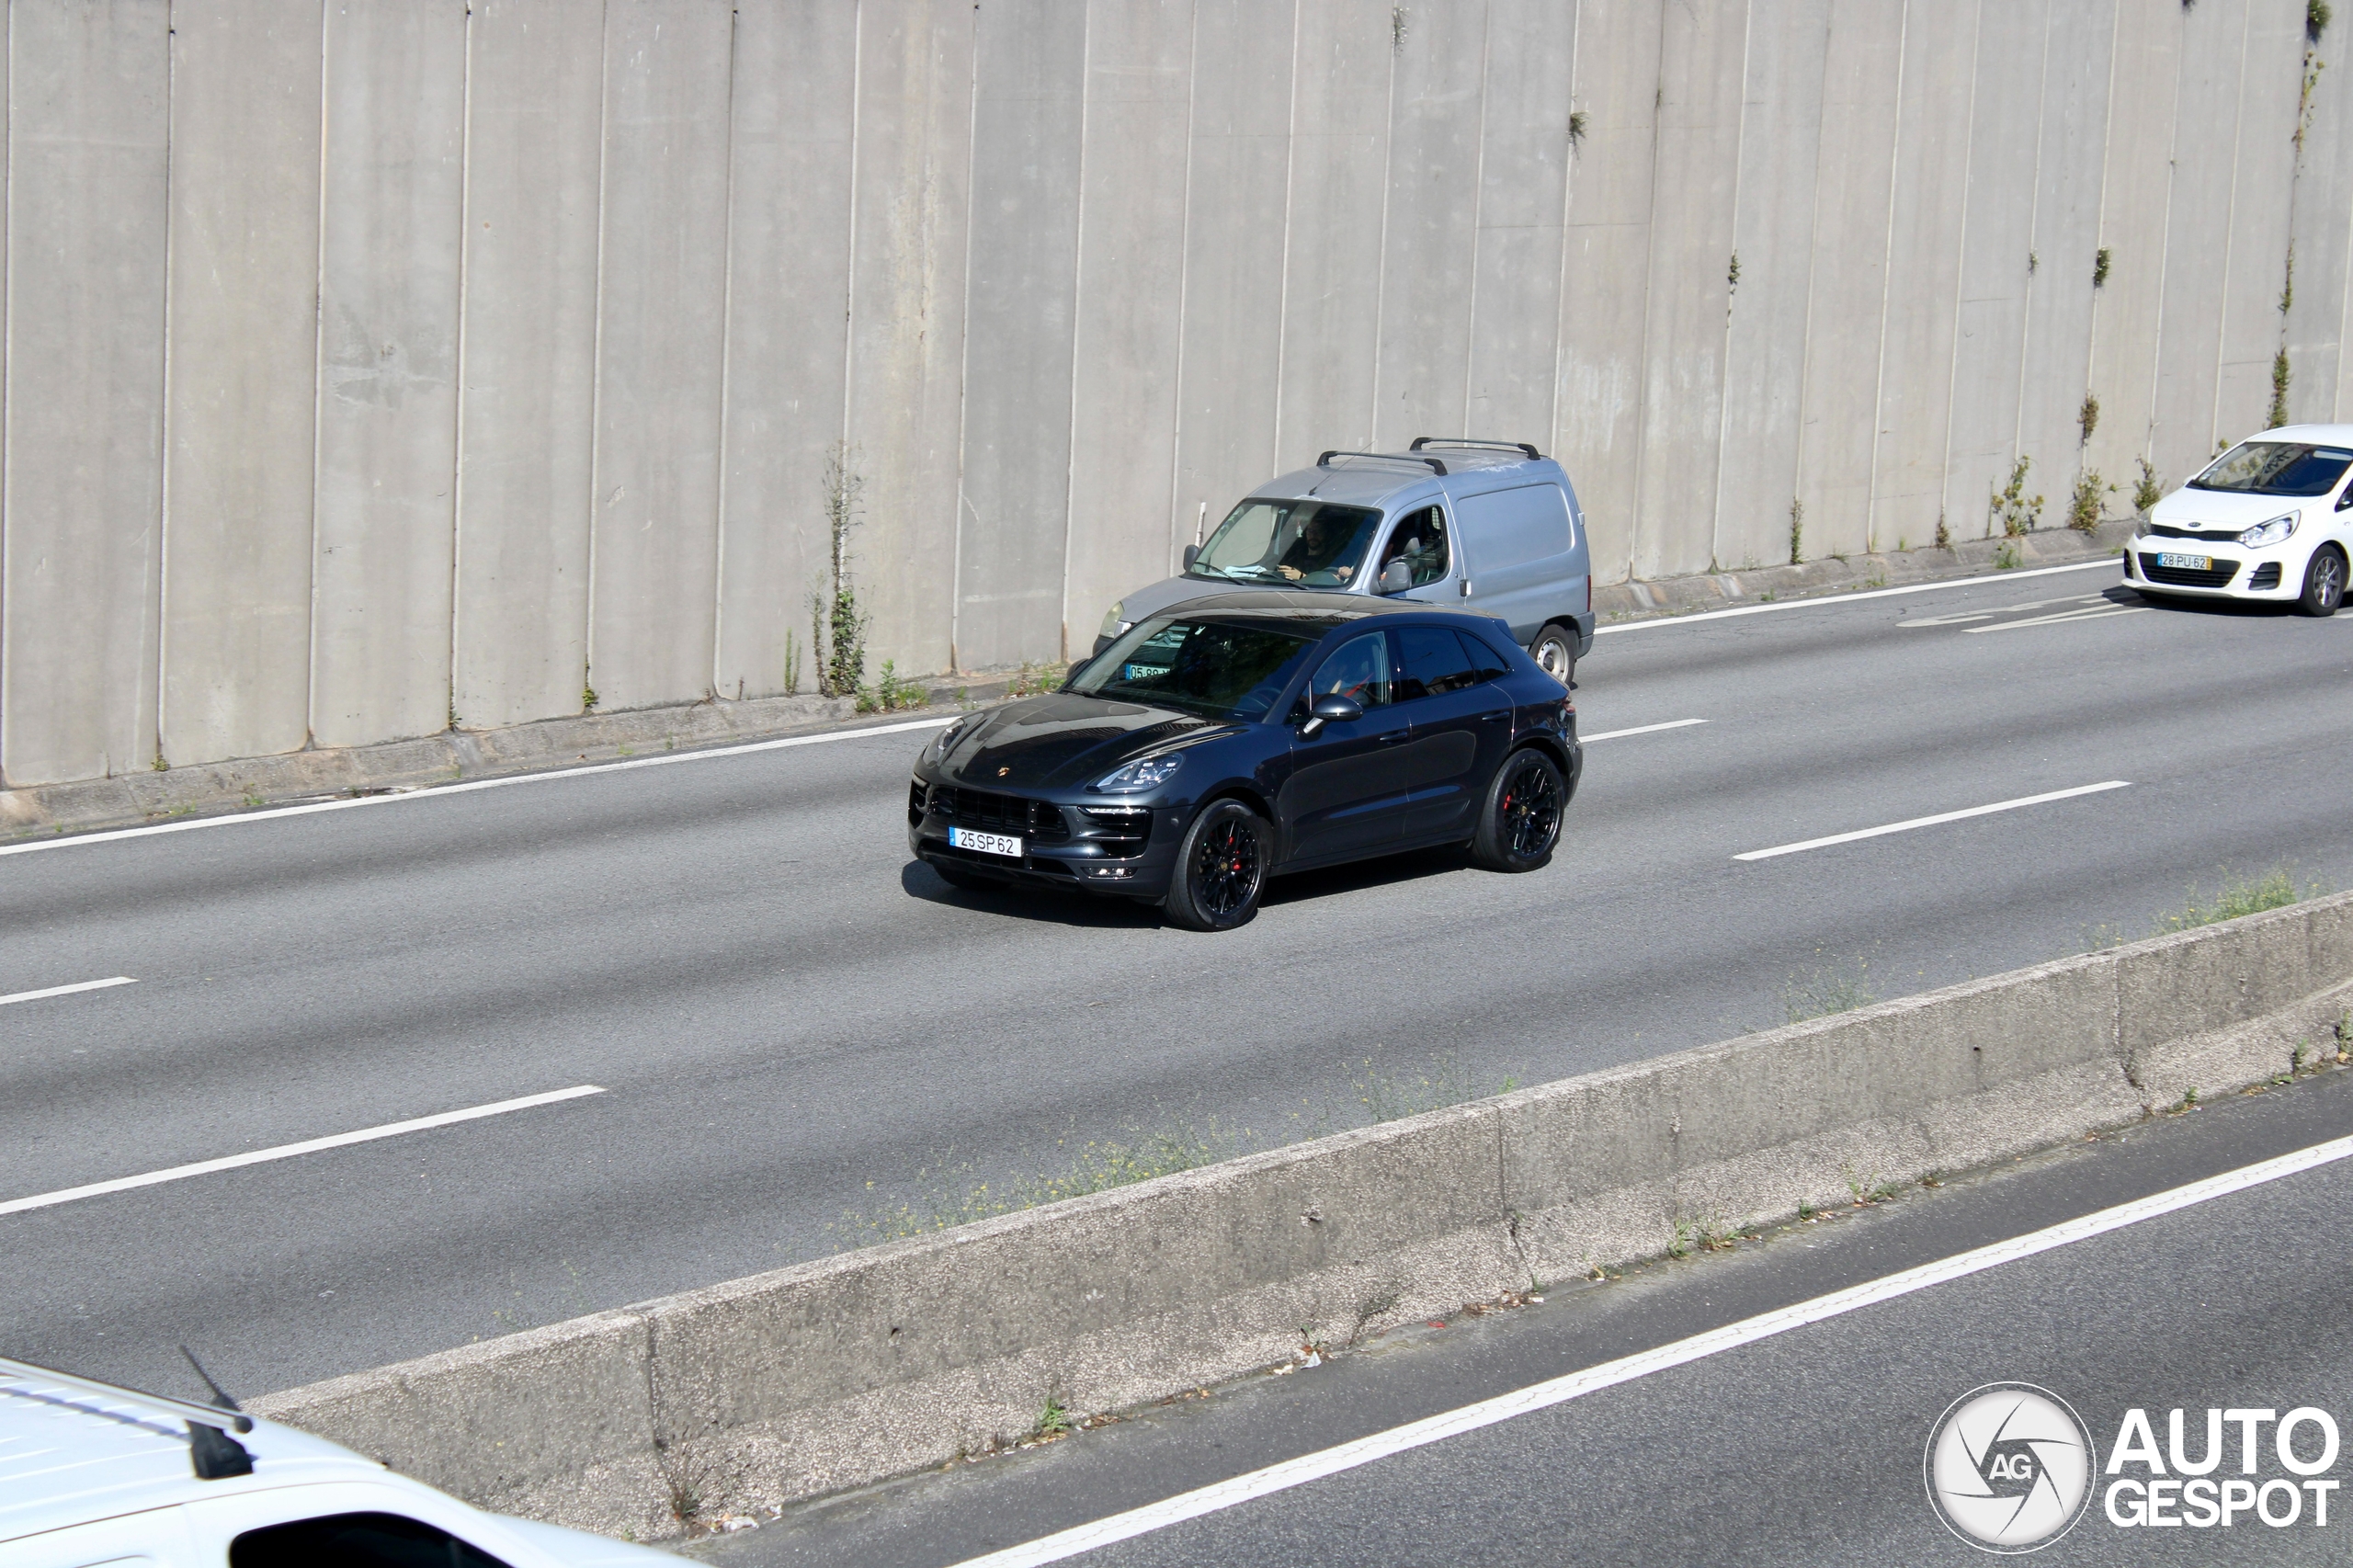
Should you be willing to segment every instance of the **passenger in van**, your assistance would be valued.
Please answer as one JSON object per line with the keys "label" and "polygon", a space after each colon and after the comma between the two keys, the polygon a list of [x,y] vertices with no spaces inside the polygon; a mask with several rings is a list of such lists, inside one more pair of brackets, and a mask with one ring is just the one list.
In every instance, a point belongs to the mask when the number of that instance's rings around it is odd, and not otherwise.
{"label": "passenger in van", "polygon": [[1444,578],[1449,567],[1443,510],[1434,505],[1398,522],[1383,551],[1380,566],[1382,573],[1394,561],[1404,561],[1409,568],[1412,586],[1423,586]]}
{"label": "passenger in van", "polygon": [[1353,541],[1350,533],[1326,524],[1320,512],[1311,512],[1298,535],[1279,562],[1277,570],[1286,578],[1295,582],[1317,573],[1329,571],[1339,583],[1347,582],[1354,570],[1353,563],[1334,563]]}

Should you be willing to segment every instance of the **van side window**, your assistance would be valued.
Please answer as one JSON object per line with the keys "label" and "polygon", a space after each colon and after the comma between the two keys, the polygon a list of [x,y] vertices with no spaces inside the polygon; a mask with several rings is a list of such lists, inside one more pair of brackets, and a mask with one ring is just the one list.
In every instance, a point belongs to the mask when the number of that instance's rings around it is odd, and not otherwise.
{"label": "van side window", "polygon": [[1445,513],[1439,506],[1433,505],[1404,517],[1395,524],[1384,548],[1374,580],[1392,561],[1404,560],[1412,572],[1412,586],[1423,586],[1445,579],[1451,566]]}
{"label": "van side window", "polygon": [[365,1512],[318,1517],[250,1530],[235,1537],[229,1549],[230,1568],[508,1568],[502,1561],[435,1527],[396,1515]]}

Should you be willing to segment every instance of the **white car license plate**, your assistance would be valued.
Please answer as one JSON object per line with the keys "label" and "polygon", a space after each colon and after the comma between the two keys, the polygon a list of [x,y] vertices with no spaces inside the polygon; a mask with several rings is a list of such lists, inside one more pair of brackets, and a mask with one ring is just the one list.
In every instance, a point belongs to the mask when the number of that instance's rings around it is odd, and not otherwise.
{"label": "white car license plate", "polygon": [[1024,855],[1023,843],[1020,837],[976,831],[961,827],[950,827],[949,841],[951,846],[982,853],[1017,858]]}
{"label": "white car license plate", "polygon": [[2167,552],[2159,554],[2158,562],[2159,567],[2202,571],[2211,570],[2213,565],[2213,558],[2206,555]]}

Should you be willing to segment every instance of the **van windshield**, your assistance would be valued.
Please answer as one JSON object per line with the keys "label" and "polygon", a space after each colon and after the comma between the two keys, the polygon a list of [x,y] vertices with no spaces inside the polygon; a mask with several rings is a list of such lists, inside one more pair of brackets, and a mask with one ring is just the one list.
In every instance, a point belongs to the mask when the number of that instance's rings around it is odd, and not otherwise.
{"label": "van windshield", "polygon": [[1220,580],[1319,587],[1346,587],[1356,580],[1381,517],[1378,510],[1305,500],[1247,499],[1236,506],[1202,548],[1186,574]]}
{"label": "van windshield", "polygon": [[2248,441],[2235,447],[2189,483],[2190,487],[2204,490],[2289,496],[2317,496],[2330,493],[2353,460],[2353,449],[2285,442]]}

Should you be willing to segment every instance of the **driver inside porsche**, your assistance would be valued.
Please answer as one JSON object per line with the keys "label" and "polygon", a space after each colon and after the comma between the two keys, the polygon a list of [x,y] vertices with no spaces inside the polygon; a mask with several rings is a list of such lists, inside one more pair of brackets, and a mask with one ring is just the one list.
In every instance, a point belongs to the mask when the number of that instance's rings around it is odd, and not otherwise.
{"label": "driver inside porsche", "polygon": [[1368,710],[1387,705],[1391,700],[1391,671],[1385,633],[1376,631],[1350,639],[1324,661],[1311,682],[1308,699],[1330,695],[1345,696]]}

